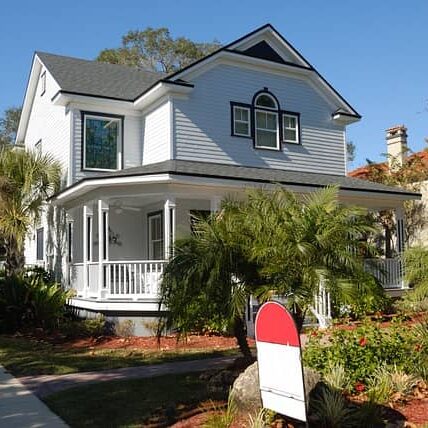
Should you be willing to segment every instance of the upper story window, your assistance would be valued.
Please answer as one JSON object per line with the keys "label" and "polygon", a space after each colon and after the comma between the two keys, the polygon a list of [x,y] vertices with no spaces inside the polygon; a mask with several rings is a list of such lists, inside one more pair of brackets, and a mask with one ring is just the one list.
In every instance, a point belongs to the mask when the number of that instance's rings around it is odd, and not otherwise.
{"label": "upper story window", "polygon": [[287,113],[282,115],[283,131],[283,141],[289,143],[299,143],[299,119],[298,115]]}
{"label": "upper story window", "polygon": [[232,112],[232,135],[243,137],[252,138],[254,143],[255,148],[274,150],[281,150],[281,143],[289,143],[300,144],[300,114],[281,110],[279,103],[275,96],[269,92],[267,88],[263,90],[255,94],[251,105],[233,102],[231,102]]}
{"label": "upper story window", "polygon": [[254,101],[255,111],[255,148],[261,148],[279,150],[280,148],[280,142],[278,122],[278,104],[270,94],[262,93],[256,97]]}
{"label": "upper story window", "polygon": [[108,171],[121,169],[122,149],[122,139],[123,117],[113,116],[108,116],[96,114],[83,113],[83,168],[89,170]]}
{"label": "upper story window", "polygon": [[251,111],[250,108],[238,105],[233,105],[233,119],[232,117],[233,124],[232,135],[239,136],[249,137],[251,135],[250,120]]}
{"label": "upper story window", "polygon": [[46,71],[44,71],[41,75],[40,79],[41,91],[40,95],[43,96],[46,91]]}

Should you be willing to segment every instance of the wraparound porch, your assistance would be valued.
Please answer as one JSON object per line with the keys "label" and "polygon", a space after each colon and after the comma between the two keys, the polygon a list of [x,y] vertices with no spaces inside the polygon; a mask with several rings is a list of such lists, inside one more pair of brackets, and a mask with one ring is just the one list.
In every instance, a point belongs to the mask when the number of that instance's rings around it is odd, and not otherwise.
{"label": "wraparound porch", "polygon": [[[249,179],[206,175],[212,165],[197,165],[197,177],[174,172],[148,175],[133,175],[90,179],[65,191],[56,198],[55,203],[64,207],[68,215],[68,246],[69,250],[66,274],[68,287],[73,288],[80,306],[98,308],[115,306],[146,309],[157,301],[160,282],[165,264],[171,253],[172,244],[176,239],[191,234],[192,214],[202,215],[217,210],[222,199],[226,197],[244,198],[246,188],[263,186],[268,189],[278,184],[254,182]],[[403,201],[418,197],[383,187],[379,191],[371,189],[366,191],[355,184],[358,180],[353,180],[350,187],[340,189],[339,196],[342,203],[364,206],[370,210],[394,209],[398,232],[394,243],[397,255],[404,249],[404,226]],[[374,273],[387,289],[398,290],[404,286],[402,279],[403,267],[399,257],[391,259],[378,259],[366,262],[366,268]],[[300,194],[316,190],[320,185],[309,186],[305,176],[305,184],[287,182],[286,187]],[[261,174],[259,169],[239,168],[240,175],[244,169],[247,174]],[[334,182],[338,177],[323,176],[323,180]],[[225,174],[235,167],[224,167]],[[150,173],[157,169],[155,165],[150,168]],[[274,171],[281,175],[290,173]],[[312,174],[318,180],[319,175]]]}

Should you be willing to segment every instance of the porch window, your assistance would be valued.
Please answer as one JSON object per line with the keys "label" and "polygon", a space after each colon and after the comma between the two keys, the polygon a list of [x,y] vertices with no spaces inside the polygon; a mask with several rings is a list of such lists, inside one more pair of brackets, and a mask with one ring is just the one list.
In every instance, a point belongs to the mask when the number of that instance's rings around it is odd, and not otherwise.
{"label": "porch window", "polygon": [[104,116],[92,115],[84,113],[83,118],[84,129],[83,136],[83,165],[84,169],[105,171],[108,171],[120,169],[121,160],[122,132],[123,117],[111,116]]}
{"label": "porch window", "polygon": [[36,229],[36,258],[39,262],[44,260],[44,229],[43,227]]}
{"label": "porch window", "polygon": [[161,211],[160,212],[148,214],[148,254],[150,260],[164,260],[164,239],[163,220],[163,216]]}
{"label": "porch window", "polygon": [[86,228],[87,234],[86,242],[87,246],[87,261],[92,261],[92,219],[93,221],[92,216],[87,216],[86,220],[87,224],[87,230]]}
{"label": "porch window", "polygon": [[290,114],[283,114],[282,118],[283,128],[283,141],[288,143],[292,143],[299,144],[299,119],[298,115]]}

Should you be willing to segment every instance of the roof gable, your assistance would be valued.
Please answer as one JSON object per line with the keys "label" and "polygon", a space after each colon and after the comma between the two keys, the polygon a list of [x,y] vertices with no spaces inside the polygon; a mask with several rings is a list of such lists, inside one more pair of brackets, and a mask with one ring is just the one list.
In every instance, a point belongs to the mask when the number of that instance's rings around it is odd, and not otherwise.
{"label": "roof gable", "polygon": [[192,75],[198,74],[209,68],[214,62],[231,55],[236,57],[234,59],[237,63],[239,57],[243,57],[250,61],[252,57],[255,62],[259,62],[259,66],[269,67],[269,63],[278,67],[283,67],[283,72],[287,72],[291,71],[296,72],[305,73],[308,79],[312,81],[319,91],[330,100],[332,105],[335,109],[344,112],[340,114],[348,116],[346,120],[349,124],[362,118],[359,114],[326,80],[272,25],[267,24],[240,38],[232,42],[209,55],[168,76],[166,80],[173,81],[176,79],[184,79],[188,81],[192,81]]}
{"label": "roof gable", "polygon": [[265,41],[263,40],[241,52],[253,57],[267,60],[284,64],[285,63],[284,59]]}

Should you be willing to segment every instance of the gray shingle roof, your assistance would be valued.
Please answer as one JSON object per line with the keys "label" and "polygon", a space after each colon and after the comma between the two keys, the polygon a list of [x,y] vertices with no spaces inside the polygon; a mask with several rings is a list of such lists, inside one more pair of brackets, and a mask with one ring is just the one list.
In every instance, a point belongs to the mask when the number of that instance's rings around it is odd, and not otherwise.
{"label": "gray shingle roof", "polygon": [[[345,190],[371,192],[384,194],[407,195],[416,198],[421,195],[398,187],[389,186],[360,179],[343,176],[314,173],[310,173],[264,168],[249,167],[203,162],[176,160],[171,160],[163,162],[121,170],[111,174],[109,173],[101,177],[107,178],[158,174],[167,174],[198,177],[231,179],[242,181],[250,181],[262,183],[277,183],[288,185],[314,187],[324,187],[330,185],[339,185],[341,189]],[[94,179],[100,180],[101,176],[87,178],[80,181],[88,181]]]}
{"label": "gray shingle roof", "polygon": [[127,66],[104,63],[41,52],[35,52],[60,86],[62,91],[129,101],[133,101],[143,92],[155,83],[166,76],[161,73],[157,73],[149,71],[142,71],[132,67]]}

